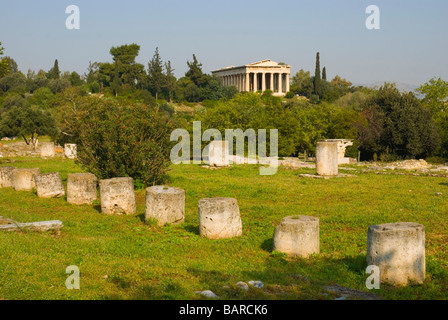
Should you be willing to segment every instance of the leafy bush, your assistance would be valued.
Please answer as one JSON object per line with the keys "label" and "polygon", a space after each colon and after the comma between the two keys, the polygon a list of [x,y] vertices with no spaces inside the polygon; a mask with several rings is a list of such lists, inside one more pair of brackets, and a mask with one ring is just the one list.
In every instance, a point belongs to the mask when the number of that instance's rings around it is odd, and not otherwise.
{"label": "leafy bush", "polygon": [[433,164],[445,164],[447,161],[448,160],[444,158],[439,156],[430,156],[432,157],[428,157],[424,160],[428,163]]}
{"label": "leafy bush", "polygon": [[[55,120],[49,112],[27,106],[21,107],[13,106],[11,109],[1,114],[0,123],[0,137],[9,136],[21,136],[27,144],[35,145],[39,136],[46,135],[54,136],[56,133]],[[28,140],[27,136],[31,136]]]}
{"label": "leafy bush", "polygon": [[137,187],[146,186],[162,182],[168,169],[170,162],[169,156],[171,148],[170,135],[174,127],[171,121],[165,113],[144,104],[121,101],[110,98],[84,97],[73,103],[69,104],[63,109],[59,118],[60,130],[70,137],[71,141],[78,144],[78,162],[89,171],[101,179],[128,176],[133,178]]}
{"label": "leafy bush", "polygon": [[359,132],[361,153],[365,155],[370,155],[374,153],[381,154],[392,154],[402,159],[411,158],[424,158],[433,154],[440,144],[440,138],[430,110],[423,107],[420,102],[411,92],[407,93],[402,93],[398,91],[394,85],[385,84],[370,98],[365,102],[361,120],[356,124]]}

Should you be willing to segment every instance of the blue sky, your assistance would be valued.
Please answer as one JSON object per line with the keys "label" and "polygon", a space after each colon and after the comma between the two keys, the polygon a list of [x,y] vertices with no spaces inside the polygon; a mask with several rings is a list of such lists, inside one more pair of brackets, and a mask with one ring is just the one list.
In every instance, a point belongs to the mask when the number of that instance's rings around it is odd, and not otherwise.
{"label": "blue sky", "polygon": [[[434,77],[448,78],[448,1],[444,0],[369,0],[309,0],[283,1],[245,0],[209,1],[197,0],[188,1],[174,0],[165,1],[39,0],[3,0],[0,9],[0,40],[5,48],[4,55],[10,56],[16,61],[23,72],[29,70],[50,69],[57,58],[61,70],[76,71],[81,74],[85,73],[90,61],[111,62],[110,47],[137,42],[141,47],[137,61],[147,66],[157,46],[164,61],[170,60],[178,78],[187,71],[186,60],[191,61],[194,52],[207,73],[219,68],[232,65],[241,65],[265,59],[291,64],[293,74],[302,68],[314,74],[315,54],[320,51],[321,67],[326,66],[328,78],[333,78],[336,74],[353,82],[365,84],[387,81],[419,85]],[[365,27],[366,7],[372,4],[380,8],[380,30],[369,30]],[[80,10],[80,30],[69,30],[64,26],[68,15],[64,12],[68,5],[77,5]]]}

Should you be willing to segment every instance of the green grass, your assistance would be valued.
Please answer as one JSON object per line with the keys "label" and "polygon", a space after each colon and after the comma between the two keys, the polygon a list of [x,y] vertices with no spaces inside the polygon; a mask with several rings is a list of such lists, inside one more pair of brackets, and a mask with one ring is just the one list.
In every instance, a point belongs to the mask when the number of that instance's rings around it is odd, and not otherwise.
{"label": "green grass", "polygon": [[[60,233],[0,232],[0,298],[7,299],[202,299],[195,291],[212,290],[222,299],[333,299],[332,295],[324,295],[323,285],[338,285],[377,294],[386,299],[447,299],[448,273],[448,178],[438,177],[388,174],[358,173],[356,178],[315,179],[299,178],[298,173],[315,173],[312,169],[295,170],[282,168],[274,176],[261,176],[257,165],[243,165],[215,170],[206,169],[198,165],[172,165],[167,184],[186,189],[186,223],[162,227],[144,223],[145,190],[136,190],[137,214],[132,216],[106,215],[100,213],[98,204],[77,206],[68,204],[65,199],[41,199],[33,192],[17,192],[10,188],[0,189],[0,215],[22,222],[60,219],[65,224]],[[410,220],[426,226],[426,280],[424,284],[397,288],[382,283],[379,290],[366,290],[365,283],[367,229],[369,225]],[[310,215],[320,218],[320,253],[307,259],[288,257],[284,254],[272,251],[272,239],[275,226],[287,215]],[[202,197],[232,197],[238,199],[243,225],[243,235],[237,238],[211,241],[198,235],[198,202]],[[42,172],[59,171],[65,183],[68,173],[83,172],[72,160],[45,160],[37,158],[16,158],[14,163],[0,163],[20,167],[39,167]],[[80,290],[68,290],[65,285],[66,276],[65,270],[68,265],[78,265],[81,275]],[[266,285],[263,289],[254,288],[246,292],[235,287],[238,281],[260,280]]]}

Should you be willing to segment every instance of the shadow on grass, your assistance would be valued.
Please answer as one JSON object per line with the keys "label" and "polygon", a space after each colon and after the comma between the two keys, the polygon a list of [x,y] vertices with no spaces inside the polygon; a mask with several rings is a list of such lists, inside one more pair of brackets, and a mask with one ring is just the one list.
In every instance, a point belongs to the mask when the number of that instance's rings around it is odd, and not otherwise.
{"label": "shadow on grass", "polygon": [[184,224],[183,226],[184,230],[186,230],[188,232],[192,233],[196,235],[199,235],[199,226],[196,224]]}
{"label": "shadow on grass", "polygon": [[[191,294],[182,284],[182,281],[178,279],[167,278],[160,281],[156,281],[153,285],[136,286],[128,279],[124,277],[115,277],[108,280],[115,285],[120,292],[133,291],[133,293],[128,295],[116,293],[102,296],[100,300],[167,300],[187,300]],[[134,289],[138,288],[138,290]]]}
{"label": "shadow on grass", "polygon": [[137,214],[136,216],[141,222],[146,223],[145,214],[146,213],[140,213],[142,214]]}
{"label": "shadow on grass", "polygon": [[272,252],[273,248],[273,238],[271,237],[265,240],[264,240],[260,246],[261,249],[268,252]]}
{"label": "shadow on grass", "polygon": [[446,186],[448,186],[448,183],[446,182],[441,182],[443,183],[439,183],[439,185]]}
{"label": "shadow on grass", "polygon": [[[365,280],[367,276],[365,272],[366,265],[365,254],[349,256],[340,259],[322,258],[317,254],[307,259],[301,258],[291,258],[281,254],[271,254],[260,266],[253,269],[241,268],[232,268],[228,270],[224,267],[204,266],[197,264],[186,266],[186,271],[194,281],[185,282],[184,275],[180,278],[177,274],[167,275],[162,279],[151,281],[142,286],[136,284],[126,275],[119,275],[111,276],[107,281],[113,284],[120,293],[114,293],[101,297],[105,300],[131,299],[136,300],[152,300],[167,299],[172,300],[207,299],[195,291],[212,290],[220,299],[229,300],[257,300],[261,299],[272,300],[325,300],[340,297],[340,293],[329,292],[326,286],[334,286],[344,289],[345,287],[354,292],[355,296],[347,299],[366,299],[380,297],[365,288]],[[235,285],[239,282],[247,282],[251,280],[263,282],[263,287],[259,288],[250,285],[248,290],[244,290]],[[364,296],[358,294],[363,292]]]}

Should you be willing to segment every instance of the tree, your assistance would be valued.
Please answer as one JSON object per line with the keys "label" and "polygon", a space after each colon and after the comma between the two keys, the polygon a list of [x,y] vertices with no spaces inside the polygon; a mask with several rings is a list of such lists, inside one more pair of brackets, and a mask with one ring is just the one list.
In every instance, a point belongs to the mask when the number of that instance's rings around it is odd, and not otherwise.
{"label": "tree", "polygon": [[97,62],[93,62],[89,61],[89,65],[87,69],[87,74],[84,74],[85,78],[87,83],[92,83],[96,81],[98,82],[99,80],[99,68],[101,64],[102,63]]}
{"label": "tree", "polygon": [[353,84],[345,79],[343,79],[338,75],[336,75],[329,83],[326,81],[322,83],[322,91],[323,97],[322,95],[323,100],[324,100],[331,103],[335,101],[349,92],[351,85]]}
{"label": "tree", "polygon": [[[0,60],[0,78],[1,78],[6,75],[9,71],[9,64],[7,60],[1,59]],[[0,42],[0,58],[3,53],[4,48],[1,45],[1,40]]]}
{"label": "tree", "polygon": [[72,86],[81,86],[84,82],[81,78],[81,77],[77,72],[73,71],[74,72],[70,73],[69,80]]}
{"label": "tree", "polygon": [[25,76],[21,71],[14,73],[9,73],[2,78],[0,78],[0,88],[4,91],[17,92],[24,93],[26,90],[26,78]]}
{"label": "tree", "polygon": [[422,101],[423,105],[434,111],[435,113],[448,111],[448,83],[440,78],[436,79],[435,77],[419,87],[416,91],[423,95]]}
{"label": "tree", "polygon": [[115,93],[119,92],[122,85],[131,89],[143,87],[146,81],[146,74],[143,65],[135,62],[135,59],[138,55],[140,48],[137,44],[126,45],[111,48],[110,53],[113,57],[114,63],[101,63],[99,67],[99,79],[103,84],[105,86],[112,86],[112,81],[116,81],[113,90]]}
{"label": "tree", "polygon": [[8,56],[6,56],[1,60],[0,64],[1,63],[7,64],[8,70],[7,74],[15,73],[19,72],[18,66],[15,60]]}
{"label": "tree", "polygon": [[[28,145],[30,144],[34,147],[36,146],[39,135],[45,135],[56,136],[56,131],[54,119],[49,112],[30,107],[18,107],[14,106],[8,111],[2,114],[2,117],[0,121],[0,136],[21,136]],[[30,135],[30,139],[26,138]]]}
{"label": "tree", "polygon": [[319,97],[321,97],[321,80],[320,65],[320,61],[319,52],[317,52],[316,57],[316,62],[314,80],[314,94],[315,94]]}
{"label": "tree", "polygon": [[193,56],[193,60],[192,62],[188,61],[187,62],[189,69],[185,74],[185,76],[191,80],[196,86],[200,88],[203,87],[208,84],[208,82],[210,78],[210,76],[203,73],[202,68],[202,64],[198,62],[197,58],[196,57],[194,53]]}
{"label": "tree", "polygon": [[377,92],[374,96],[367,101],[363,113],[364,117],[363,121],[358,122],[358,127],[361,153],[384,155],[383,159],[399,157],[400,158],[422,158],[431,155],[438,147],[440,143],[440,139],[433,120],[431,111],[423,107],[418,99],[411,92],[405,93],[400,93],[393,84],[384,84]]}
{"label": "tree", "polygon": [[150,89],[154,94],[157,101],[158,95],[166,81],[165,76],[163,72],[163,63],[161,59],[158,50],[157,46],[154,56],[148,64],[148,81]]}
{"label": "tree", "polygon": [[292,91],[296,94],[310,98],[313,92],[314,88],[313,83],[313,79],[310,75],[310,71],[306,71],[306,72],[302,69],[301,69],[292,77],[292,81],[290,91]]}
{"label": "tree", "polygon": [[112,90],[114,95],[117,96],[120,90],[121,84],[119,73],[118,63],[116,60],[115,64],[113,78],[113,80],[110,86]]}
{"label": "tree", "polygon": [[441,144],[437,154],[445,158],[448,158],[448,83],[440,78],[433,78],[419,87],[416,91],[423,96],[421,100],[423,106],[433,111],[433,118],[438,130],[441,140]]}
{"label": "tree", "polygon": [[50,79],[59,79],[60,77],[60,72],[58,64],[58,60],[56,59],[54,63],[54,65],[52,69],[51,68],[47,74],[47,78]]}
{"label": "tree", "polygon": [[173,97],[173,93],[175,89],[176,83],[176,78],[174,75],[174,70],[171,66],[171,62],[169,61],[165,63],[165,82],[164,86],[168,93],[168,98],[169,102],[171,102]]}
{"label": "tree", "polygon": [[137,186],[148,186],[162,182],[170,164],[170,152],[173,144],[170,140],[170,135],[175,126],[165,114],[150,106],[139,103],[132,103],[125,100],[119,100],[111,98],[88,97],[79,97],[67,102],[61,109],[60,124],[66,135],[70,135],[72,141],[78,144],[78,161],[86,169],[102,179],[129,176],[133,178]]}
{"label": "tree", "polygon": [[342,78],[338,75],[337,75],[331,80],[330,84],[334,87],[340,88],[343,89],[347,89],[353,84],[349,81],[346,81],[348,80]]}
{"label": "tree", "polygon": [[322,70],[322,80],[325,81],[326,81],[327,77],[326,76],[326,67],[324,66]]}

